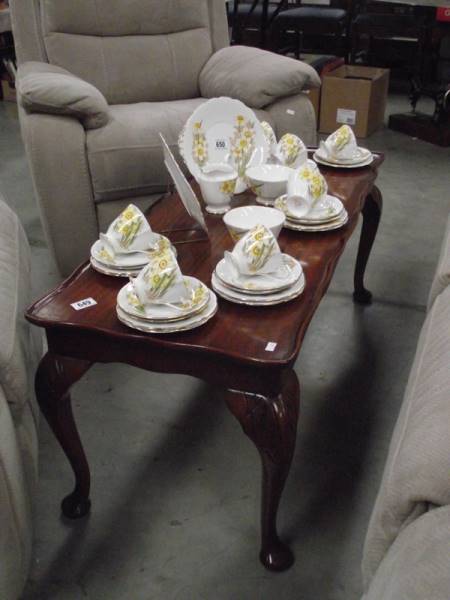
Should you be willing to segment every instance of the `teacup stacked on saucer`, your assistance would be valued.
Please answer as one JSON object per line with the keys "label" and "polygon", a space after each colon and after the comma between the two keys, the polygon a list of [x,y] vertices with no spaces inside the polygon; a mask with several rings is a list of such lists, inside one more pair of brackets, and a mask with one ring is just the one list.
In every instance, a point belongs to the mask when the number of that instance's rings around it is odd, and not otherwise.
{"label": "teacup stacked on saucer", "polygon": [[95,242],[91,248],[91,256],[90,261],[93,268],[103,274],[120,277],[127,277],[135,275],[148,263],[152,253],[171,247],[170,241],[165,237],[152,231],[148,221],[140,210],[131,203],[110,225],[106,234],[100,233],[100,239]]}
{"label": "teacup stacked on saucer", "polygon": [[328,231],[340,228],[348,222],[348,215],[341,201],[337,198],[328,194],[328,187],[325,179],[321,174],[315,162],[308,159],[307,163],[292,173],[288,183],[288,193],[275,201],[275,208],[282,211],[286,218],[284,227],[292,230],[310,232]]}
{"label": "teacup stacked on saucer", "polygon": [[373,161],[373,156],[370,150],[358,146],[353,130],[347,125],[343,125],[326,139],[325,141],[320,143],[318,150],[314,154],[314,159],[319,163],[328,166],[343,168],[357,168],[371,164]]}
{"label": "teacup stacked on saucer", "polygon": [[149,262],[142,270],[137,277],[133,279],[119,291],[116,310],[119,320],[129,327],[148,333],[171,333],[184,331],[196,328],[207,322],[217,312],[217,299],[214,293],[199,280],[193,277],[183,276],[173,251],[169,248],[165,248],[159,252],[153,252]]}
{"label": "teacup stacked on saucer", "polygon": [[257,225],[241,238],[234,248],[232,252],[225,252],[224,258],[218,263],[212,277],[212,287],[220,296],[234,303],[255,306],[268,306],[283,303],[295,298],[303,292],[305,285],[305,279],[301,265],[296,259],[288,255],[281,253],[277,240],[271,231],[263,225]]}

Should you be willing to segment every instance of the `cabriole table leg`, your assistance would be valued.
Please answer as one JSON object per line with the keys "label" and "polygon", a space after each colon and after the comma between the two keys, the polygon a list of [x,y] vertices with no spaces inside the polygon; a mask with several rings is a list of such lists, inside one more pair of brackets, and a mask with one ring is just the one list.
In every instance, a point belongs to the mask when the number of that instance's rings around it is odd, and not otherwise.
{"label": "cabriole table leg", "polygon": [[355,302],[361,304],[371,304],[372,300],[372,294],[364,286],[364,277],[365,271],[370,254],[376,235],[382,211],[382,196],[380,191],[375,185],[368,196],[366,197],[364,206],[362,210],[363,217],[363,221],[354,277],[354,292],[353,297]]}
{"label": "cabriole table leg", "polygon": [[76,483],[73,492],[63,499],[61,506],[63,514],[67,517],[73,519],[80,518],[88,514],[90,507],[89,493],[90,489],[90,475],[89,468],[73,416],[69,391],[70,387],[83,376],[90,367],[92,363],[62,357],[49,352],[42,359],[36,374],[35,383],[36,394],[39,405],[49,425],[59,442],[73,469]]}
{"label": "cabriole table leg", "polygon": [[260,454],[262,462],[262,474],[261,536],[262,540],[260,558],[263,565],[269,570],[280,571],[288,569],[295,561],[290,548],[279,540],[276,525],[277,511],[294,452],[299,408],[299,384],[296,374],[292,370],[288,376],[282,392],[274,398],[267,398],[259,395],[229,391],[227,398],[227,403],[230,410],[238,420],[247,436],[254,442]]}

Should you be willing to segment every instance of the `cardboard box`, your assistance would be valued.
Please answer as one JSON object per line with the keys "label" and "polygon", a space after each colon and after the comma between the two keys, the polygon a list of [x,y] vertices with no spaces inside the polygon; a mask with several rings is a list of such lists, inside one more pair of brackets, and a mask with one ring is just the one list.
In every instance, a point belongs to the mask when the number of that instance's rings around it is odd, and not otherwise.
{"label": "cardboard box", "polygon": [[383,125],[389,82],[389,70],[380,68],[344,65],[325,75],[322,84],[320,115],[320,133],[331,133],[345,123],[351,126],[357,137],[366,137]]}
{"label": "cardboard box", "polygon": [[317,125],[317,128],[319,124],[320,108],[320,96],[321,88],[315,88],[310,90],[309,91],[308,89],[307,94],[313,106],[315,113]]}

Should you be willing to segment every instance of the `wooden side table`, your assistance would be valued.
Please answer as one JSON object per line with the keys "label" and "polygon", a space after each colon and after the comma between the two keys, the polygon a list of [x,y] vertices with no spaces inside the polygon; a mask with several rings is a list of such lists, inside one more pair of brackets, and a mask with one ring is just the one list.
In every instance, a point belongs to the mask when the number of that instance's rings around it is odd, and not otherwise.
{"label": "wooden side table", "polygon": [[[290,549],[279,539],[276,526],[277,511],[294,452],[300,395],[299,383],[293,368],[309,323],[329,285],[337,263],[362,213],[363,225],[355,272],[355,301],[369,304],[372,296],[364,287],[364,273],[380,219],[382,202],[380,193],[374,184],[382,156],[378,154],[372,166],[353,170],[323,168],[331,193],[342,199],[349,214],[349,223],[339,231],[311,234],[283,230],[279,239],[281,249],[303,262],[307,285],[302,296],[283,305],[257,308],[238,305],[219,299],[219,311],[211,321],[196,330],[168,335],[149,335],[127,328],[118,321],[115,310],[117,293],[125,281],[96,273],[88,263],[82,265],[63,283],[29,308],[26,315],[29,321],[47,330],[48,352],[41,361],[36,377],[36,392],[40,407],[72,466],[75,477],[75,489],[61,502],[64,515],[71,518],[83,517],[89,511],[90,471],[72,413],[69,389],[95,362],[124,363],[155,372],[187,374],[227,388],[227,405],[259,452],[262,460],[261,561],[270,570],[284,570],[291,566],[294,559]],[[196,276],[208,285],[216,264],[233,245],[221,218],[207,215],[211,241],[178,245],[179,263],[184,274]],[[178,197],[174,194],[155,205],[147,215],[155,231],[186,227],[186,214]],[[80,311],[74,310],[70,304],[89,297],[95,298],[97,305]],[[254,195],[241,195],[235,199],[236,206],[254,202]]]}

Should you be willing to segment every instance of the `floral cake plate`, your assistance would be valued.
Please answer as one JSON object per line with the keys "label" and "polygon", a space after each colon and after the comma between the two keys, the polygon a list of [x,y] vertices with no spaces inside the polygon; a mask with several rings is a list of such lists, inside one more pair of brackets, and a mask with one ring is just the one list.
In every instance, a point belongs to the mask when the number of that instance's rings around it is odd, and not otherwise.
{"label": "floral cake plate", "polygon": [[210,100],[196,109],[188,120],[179,140],[180,153],[192,175],[197,179],[205,166],[209,164],[229,163],[238,171],[239,177],[236,193],[240,193],[246,189],[247,185],[244,180],[247,167],[266,163],[270,154],[268,141],[261,125],[254,112],[238,100],[223,97]]}

